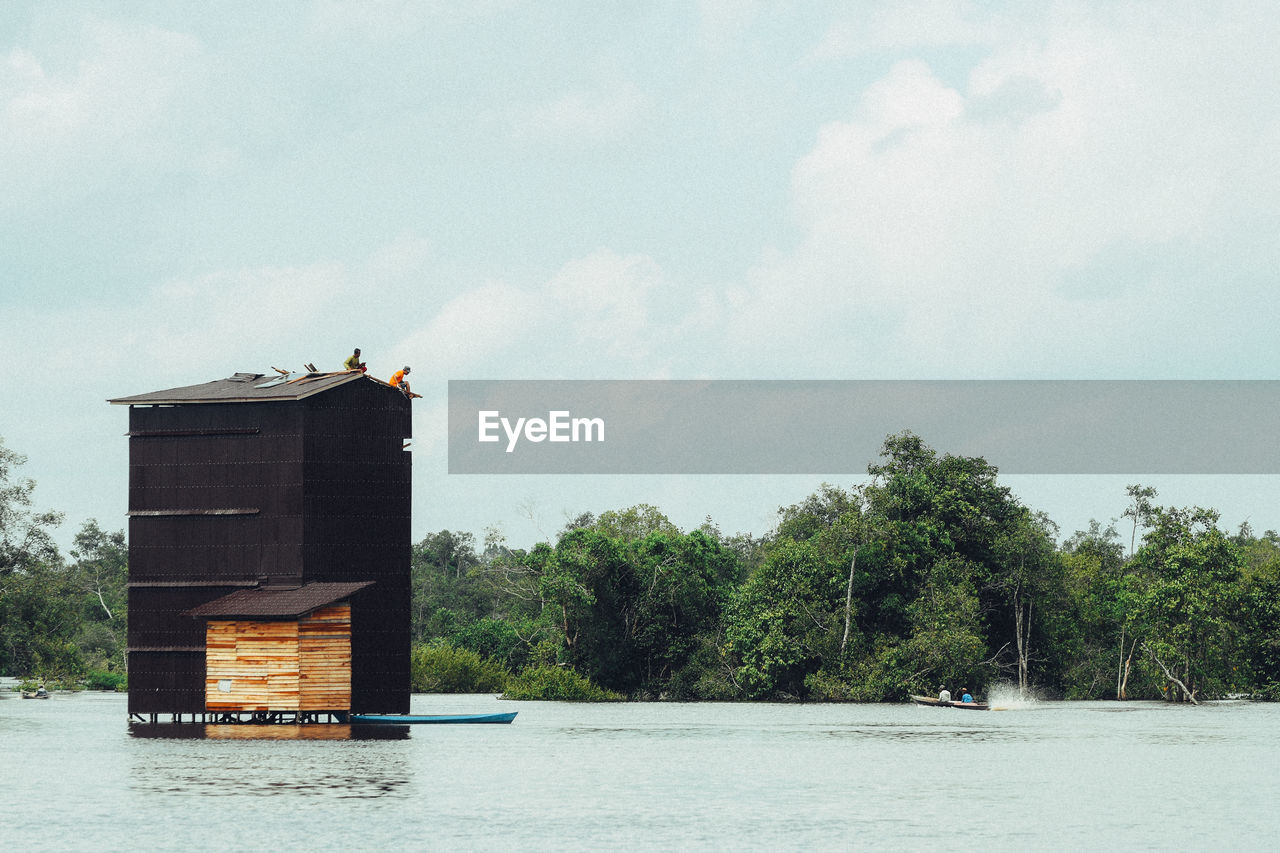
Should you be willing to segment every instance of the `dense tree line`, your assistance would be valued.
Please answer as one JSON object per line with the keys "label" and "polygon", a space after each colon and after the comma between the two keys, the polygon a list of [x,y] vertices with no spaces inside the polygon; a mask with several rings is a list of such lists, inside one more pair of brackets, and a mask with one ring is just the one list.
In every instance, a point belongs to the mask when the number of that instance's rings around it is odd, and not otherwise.
{"label": "dense tree line", "polygon": [[[414,551],[415,631],[418,642],[471,653],[515,673],[532,666],[565,668],[610,691],[637,698],[887,701],[961,684],[982,691],[996,682],[1068,698],[1158,698],[1192,702],[1239,693],[1280,699],[1280,537],[1270,530],[1258,537],[1246,526],[1230,536],[1211,509],[1157,506],[1154,489],[1130,486],[1130,507],[1111,525],[1094,524],[1060,542],[1054,523],[1019,502],[984,459],[939,454],[913,434],[888,437],[866,484],[848,490],[826,485],[800,503],[780,509],[777,529],[763,539],[724,536],[710,523],[683,533],[651,505],[577,518],[550,541],[526,551],[508,551],[493,536],[480,551],[468,535],[444,531],[426,538]],[[1127,544],[1116,525],[1127,524]]]}
{"label": "dense tree line", "polygon": [[0,674],[31,677],[50,682],[112,688],[124,685],[127,611],[127,548],[123,531],[105,532],[94,519],[85,523],[75,537],[69,561],[60,553],[51,535],[62,519],[60,513],[33,509],[35,482],[19,475],[26,458],[4,446],[0,439]]}
{"label": "dense tree line", "polygon": [[[725,535],[710,521],[686,533],[648,504],[574,518],[549,542],[513,551],[492,531],[481,544],[468,533],[440,531],[412,547],[415,689],[505,691],[510,695],[572,698],[769,699],[885,701],[962,685],[983,693],[996,682],[1067,698],[1158,698],[1193,702],[1237,693],[1280,699],[1280,535],[1223,531],[1213,510],[1159,506],[1154,489],[1131,485],[1124,515],[1061,540],[1053,522],[1016,500],[985,459],[939,453],[911,433],[888,437],[866,483],[849,489],[824,485],[800,503],[780,509],[776,529],[763,538]],[[77,534],[69,561],[60,555],[50,536],[60,517],[32,509],[33,484],[16,473],[24,459],[0,445],[0,673],[69,679],[118,677],[124,668],[126,557],[124,534],[104,531],[92,520]]]}

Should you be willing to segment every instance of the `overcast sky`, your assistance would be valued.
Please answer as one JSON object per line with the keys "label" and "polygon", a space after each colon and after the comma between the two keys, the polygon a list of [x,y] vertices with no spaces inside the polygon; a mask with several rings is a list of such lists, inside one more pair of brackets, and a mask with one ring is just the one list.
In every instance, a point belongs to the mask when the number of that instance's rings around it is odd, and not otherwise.
{"label": "overcast sky", "polygon": [[[665,2],[628,4],[585,2],[76,2],[7,0],[0,7],[0,336],[6,356],[0,429],[5,446],[26,456],[40,507],[65,511],[64,544],[89,516],[111,529],[126,527],[127,415],[105,399],[311,362],[332,370],[358,345],[377,377],[411,363],[415,382],[414,539],[436,530],[499,527],[516,547],[556,533],[568,515],[653,502],[687,529],[709,515],[727,531],[767,532],[778,506],[803,499],[823,477],[462,477],[445,472],[445,380],[538,378],[1105,379],[1276,378],[1280,251],[1280,17],[1269,2]],[[1015,493],[1071,530],[1121,513],[1126,481],[1156,484],[1162,503],[1216,505],[1228,523],[1280,528],[1280,477],[1011,477]]]}

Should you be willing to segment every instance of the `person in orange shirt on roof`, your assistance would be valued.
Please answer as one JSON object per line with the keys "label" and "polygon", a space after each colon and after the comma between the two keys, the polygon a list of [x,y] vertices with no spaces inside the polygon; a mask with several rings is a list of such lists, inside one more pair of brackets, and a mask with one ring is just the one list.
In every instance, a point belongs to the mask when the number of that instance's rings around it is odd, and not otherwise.
{"label": "person in orange shirt on roof", "polygon": [[399,387],[405,395],[411,394],[407,376],[410,372],[410,367],[406,366],[402,369],[393,374],[390,380],[390,384],[394,387]]}

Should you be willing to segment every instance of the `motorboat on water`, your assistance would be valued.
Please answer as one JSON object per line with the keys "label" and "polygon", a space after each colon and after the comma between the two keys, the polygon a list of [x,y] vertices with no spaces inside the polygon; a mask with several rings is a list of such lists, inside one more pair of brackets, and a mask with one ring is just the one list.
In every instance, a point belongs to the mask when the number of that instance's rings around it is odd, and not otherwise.
{"label": "motorboat on water", "polygon": [[910,699],[917,704],[933,707],[951,707],[972,710],[990,710],[989,704],[977,702],[946,701],[933,697],[929,697],[916,695],[912,695]]}

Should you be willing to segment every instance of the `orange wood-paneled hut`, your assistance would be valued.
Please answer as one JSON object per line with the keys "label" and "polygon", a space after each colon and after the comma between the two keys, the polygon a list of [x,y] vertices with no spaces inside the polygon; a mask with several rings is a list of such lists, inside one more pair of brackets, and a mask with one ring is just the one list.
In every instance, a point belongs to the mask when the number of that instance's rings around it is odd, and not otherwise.
{"label": "orange wood-paneled hut", "polygon": [[190,610],[188,615],[206,621],[205,664],[205,708],[209,713],[270,715],[283,713],[302,719],[346,714],[351,708],[351,598],[372,583],[317,582],[294,587],[268,587],[237,591]]}

